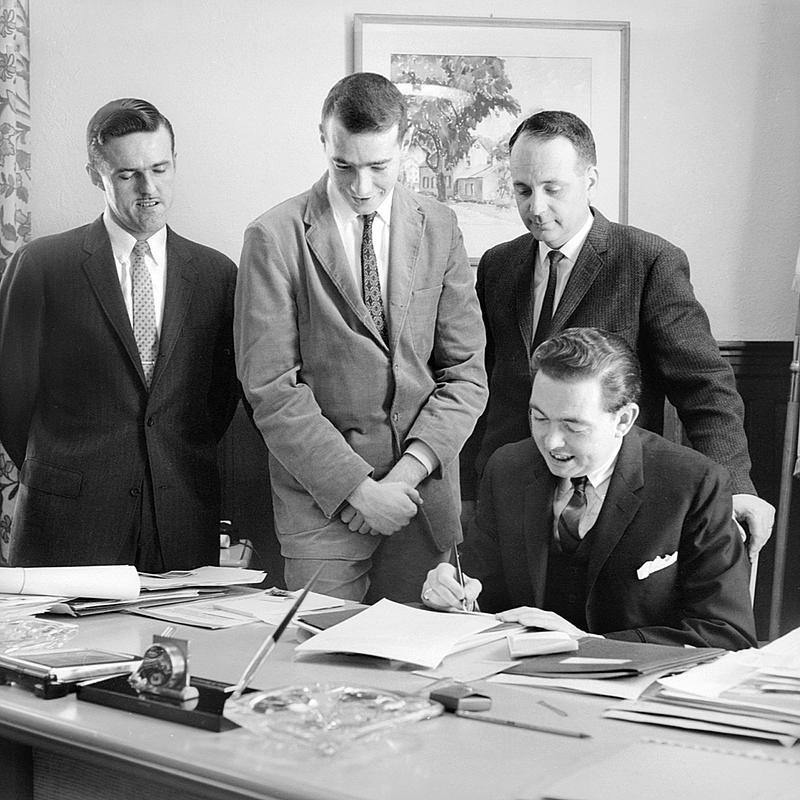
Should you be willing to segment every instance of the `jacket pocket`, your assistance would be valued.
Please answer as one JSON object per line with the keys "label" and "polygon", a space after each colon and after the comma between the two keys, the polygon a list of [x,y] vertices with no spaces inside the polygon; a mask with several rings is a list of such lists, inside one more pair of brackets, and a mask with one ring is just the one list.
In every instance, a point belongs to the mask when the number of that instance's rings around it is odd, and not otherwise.
{"label": "jacket pocket", "polygon": [[443,287],[439,285],[434,287],[418,289],[413,292],[409,317],[409,322],[411,327],[413,348],[418,357],[426,361],[430,358],[438,316],[438,303]]}
{"label": "jacket pocket", "polygon": [[82,481],[82,473],[49,464],[33,458],[27,458],[23,464],[19,480],[28,487],[50,494],[71,498],[78,497],[80,493]]}

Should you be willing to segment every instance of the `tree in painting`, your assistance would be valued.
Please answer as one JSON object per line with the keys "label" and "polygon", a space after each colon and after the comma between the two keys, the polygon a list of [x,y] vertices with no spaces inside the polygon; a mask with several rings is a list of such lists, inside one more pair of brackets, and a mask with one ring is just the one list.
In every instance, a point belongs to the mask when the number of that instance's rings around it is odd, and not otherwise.
{"label": "tree in painting", "polygon": [[497,115],[504,111],[514,116],[520,113],[520,105],[510,93],[512,86],[506,74],[503,58],[490,56],[416,55],[394,54],[392,58],[392,81],[407,88],[410,99],[409,120],[413,130],[411,145],[416,146],[425,154],[425,163],[436,176],[437,196],[442,202],[447,199],[446,176],[468,153],[476,139],[474,131],[479,123],[493,113]]}

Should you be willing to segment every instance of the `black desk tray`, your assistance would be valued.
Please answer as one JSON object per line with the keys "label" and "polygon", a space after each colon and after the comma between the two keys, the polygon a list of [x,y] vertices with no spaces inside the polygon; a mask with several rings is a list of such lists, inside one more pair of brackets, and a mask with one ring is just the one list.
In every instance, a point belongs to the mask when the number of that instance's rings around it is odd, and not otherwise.
{"label": "black desk tray", "polygon": [[230,693],[230,686],[220,682],[195,677],[191,677],[191,686],[198,688],[199,696],[197,703],[191,708],[164,700],[137,694],[128,682],[128,676],[118,676],[105,680],[79,685],[76,692],[78,699],[177,723],[215,732],[220,732],[240,727],[223,715],[224,704]]}

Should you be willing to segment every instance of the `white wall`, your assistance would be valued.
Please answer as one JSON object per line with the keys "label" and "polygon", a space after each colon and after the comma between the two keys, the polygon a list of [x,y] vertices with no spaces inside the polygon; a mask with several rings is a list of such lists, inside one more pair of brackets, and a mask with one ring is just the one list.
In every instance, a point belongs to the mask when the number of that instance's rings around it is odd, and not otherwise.
{"label": "white wall", "polygon": [[170,222],[177,231],[238,257],[244,224],[268,207],[306,188],[324,169],[317,132],[320,105],[332,83],[352,69],[352,14],[389,13],[559,19],[628,20],[631,24],[631,86],[629,222],[667,237],[688,251],[696,292],[708,310],[717,339],[791,339],[798,299],[789,289],[800,238],[800,6],[795,0],[603,0],[404,0],[181,0],[31,0],[33,150],[33,222],[35,236],[83,224],[101,211],[102,197],[85,176],[84,128],[94,109],[115,96],[141,96],[154,102],[174,123],[179,154],[178,191]]}

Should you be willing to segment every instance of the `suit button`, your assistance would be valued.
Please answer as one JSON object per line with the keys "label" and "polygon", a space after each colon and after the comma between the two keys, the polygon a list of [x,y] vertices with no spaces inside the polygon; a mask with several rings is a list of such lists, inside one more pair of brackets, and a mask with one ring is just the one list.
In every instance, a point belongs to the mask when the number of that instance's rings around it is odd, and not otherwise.
{"label": "suit button", "polygon": [[139,495],[141,490],[137,487],[135,487],[130,489],[130,495],[135,497]]}
{"label": "suit button", "polygon": [[146,423],[148,427],[152,427],[154,424],[154,416],[153,418],[152,416],[148,418]]}
{"label": "suit button", "polygon": [[396,412],[392,414],[392,419],[394,422],[398,422],[399,420],[399,413]]}

